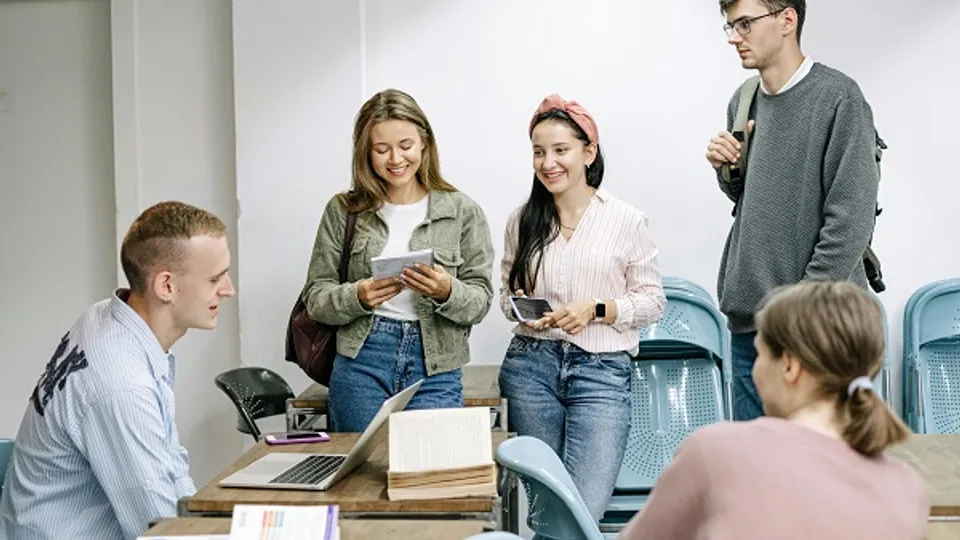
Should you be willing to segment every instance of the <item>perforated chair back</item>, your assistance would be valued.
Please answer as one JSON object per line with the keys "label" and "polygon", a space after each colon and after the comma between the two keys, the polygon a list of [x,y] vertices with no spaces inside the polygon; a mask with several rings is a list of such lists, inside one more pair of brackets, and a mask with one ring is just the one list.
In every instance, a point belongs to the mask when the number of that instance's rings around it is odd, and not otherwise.
{"label": "perforated chair back", "polygon": [[960,280],[947,280],[918,291],[917,297],[911,305],[909,324],[909,339],[904,341],[904,358],[905,370],[909,370],[912,387],[909,395],[905,395],[904,410],[911,413],[906,415],[912,429],[919,433],[960,434],[960,348]]}
{"label": "perforated chair back", "polygon": [[251,435],[256,441],[263,435],[254,420],[286,413],[286,400],[294,397],[292,390],[286,381],[276,373],[268,369],[260,367],[245,367],[229,370],[215,377],[215,385],[224,392],[235,406],[238,416],[237,431]]}
{"label": "perforated chair back", "polygon": [[698,428],[721,421],[725,418],[721,386],[721,374],[715,362],[709,358],[638,360],[633,362],[631,378],[632,408],[631,426],[626,451],[616,485],[617,493],[649,493],[661,473],[669,463],[681,443]]}

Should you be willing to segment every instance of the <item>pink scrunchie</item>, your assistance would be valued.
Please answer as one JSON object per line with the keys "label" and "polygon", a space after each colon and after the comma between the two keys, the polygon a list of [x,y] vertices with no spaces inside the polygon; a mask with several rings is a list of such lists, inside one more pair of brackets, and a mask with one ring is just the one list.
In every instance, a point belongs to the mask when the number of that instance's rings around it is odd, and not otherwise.
{"label": "pink scrunchie", "polygon": [[555,94],[545,97],[534,114],[530,122],[529,129],[529,133],[531,136],[538,116],[552,109],[558,109],[566,113],[585,133],[591,143],[598,143],[598,130],[597,126],[589,112],[581,106],[575,101],[568,101]]}

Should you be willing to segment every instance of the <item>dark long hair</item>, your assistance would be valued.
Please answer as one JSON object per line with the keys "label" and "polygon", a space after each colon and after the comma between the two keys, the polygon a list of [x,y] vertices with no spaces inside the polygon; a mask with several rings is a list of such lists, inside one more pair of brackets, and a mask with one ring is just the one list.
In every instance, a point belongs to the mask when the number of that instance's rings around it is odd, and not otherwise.
{"label": "dark long hair", "polygon": [[[539,272],[543,249],[552,242],[559,233],[560,226],[559,214],[553,196],[539,180],[535,171],[530,197],[523,207],[519,217],[518,232],[518,242],[515,259],[509,274],[509,283],[512,292],[519,289],[529,294],[536,288],[536,277]],[[546,120],[558,121],[570,127],[577,138],[587,145],[589,140],[585,132],[564,112],[558,109],[552,109],[537,116],[534,126]],[[598,143],[595,161],[586,170],[586,181],[589,186],[597,188],[602,184],[604,170],[604,162],[602,153]]]}

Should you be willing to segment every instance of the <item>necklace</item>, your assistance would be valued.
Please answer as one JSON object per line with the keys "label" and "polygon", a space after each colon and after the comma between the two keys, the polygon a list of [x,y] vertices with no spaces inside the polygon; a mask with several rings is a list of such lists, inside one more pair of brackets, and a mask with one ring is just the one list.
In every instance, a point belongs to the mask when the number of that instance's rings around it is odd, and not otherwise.
{"label": "necklace", "polygon": [[574,227],[570,227],[560,223],[561,228],[572,231],[576,230],[576,228]]}

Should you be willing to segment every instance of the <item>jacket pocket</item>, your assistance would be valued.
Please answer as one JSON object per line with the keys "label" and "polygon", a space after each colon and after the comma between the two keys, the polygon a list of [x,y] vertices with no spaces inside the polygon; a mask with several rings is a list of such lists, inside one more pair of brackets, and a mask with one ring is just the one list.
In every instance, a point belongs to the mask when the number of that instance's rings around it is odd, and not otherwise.
{"label": "jacket pocket", "polygon": [[459,267],[463,265],[464,261],[459,251],[442,248],[434,248],[434,258],[436,262],[445,268],[450,275],[456,277],[458,274]]}

